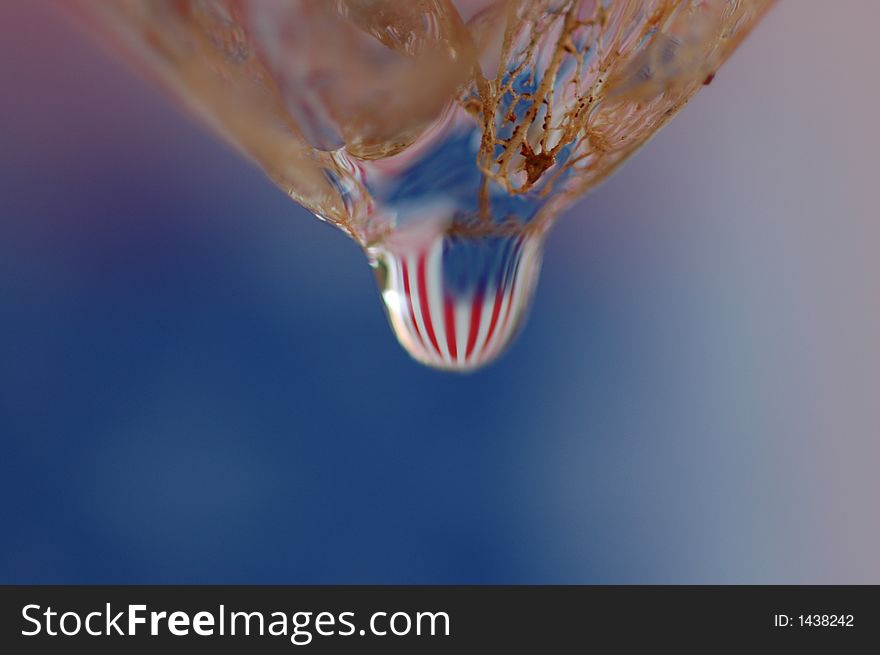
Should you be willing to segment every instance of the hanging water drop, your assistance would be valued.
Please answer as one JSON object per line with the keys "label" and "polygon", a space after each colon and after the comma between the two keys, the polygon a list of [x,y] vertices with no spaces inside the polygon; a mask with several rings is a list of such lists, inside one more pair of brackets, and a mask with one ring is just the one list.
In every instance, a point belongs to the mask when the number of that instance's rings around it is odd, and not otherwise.
{"label": "hanging water drop", "polygon": [[77,3],[85,19],[111,36],[236,148],[257,163],[288,195],[359,242],[376,270],[382,300],[397,339],[416,360],[436,368],[470,372],[503,353],[526,315],[540,271],[544,236],[559,213],[579,196],[597,185],[663,125],[712,76],[765,12],[773,0],[151,0],[83,1]]}

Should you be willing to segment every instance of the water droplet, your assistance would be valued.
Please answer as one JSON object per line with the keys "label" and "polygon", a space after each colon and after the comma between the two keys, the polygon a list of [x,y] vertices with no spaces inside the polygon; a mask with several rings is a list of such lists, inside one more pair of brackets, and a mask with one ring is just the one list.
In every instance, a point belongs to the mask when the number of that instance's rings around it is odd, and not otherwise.
{"label": "water droplet", "polygon": [[473,371],[491,362],[507,348],[527,315],[541,267],[543,236],[527,226],[508,225],[488,231],[454,223],[448,227],[409,234],[403,231],[369,251],[389,321],[400,343],[415,360],[435,368],[465,372]]}

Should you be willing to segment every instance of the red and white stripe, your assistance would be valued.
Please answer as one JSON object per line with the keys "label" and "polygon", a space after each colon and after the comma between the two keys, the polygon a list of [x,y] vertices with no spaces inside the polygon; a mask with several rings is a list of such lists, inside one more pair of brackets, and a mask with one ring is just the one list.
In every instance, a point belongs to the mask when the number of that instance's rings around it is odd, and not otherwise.
{"label": "red and white stripe", "polygon": [[504,273],[496,283],[492,279],[488,284],[460,297],[446,288],[443,267],[443,239],[437,239],[430,246],[400,255],[385,253],[387,276],[383,296],[393,328],[400,342],[415,359],[433,367],[463,371],[476,369],[498,356],[510,341],[529,303],[538,273],[540,239],[520,236],[515,244]]}

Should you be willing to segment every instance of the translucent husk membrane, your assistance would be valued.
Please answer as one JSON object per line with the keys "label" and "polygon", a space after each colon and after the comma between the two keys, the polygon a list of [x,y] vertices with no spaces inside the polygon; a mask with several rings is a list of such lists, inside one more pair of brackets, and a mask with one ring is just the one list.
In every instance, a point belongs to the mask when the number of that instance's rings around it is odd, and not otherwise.
{"label": "translucent husk membrane", "polygon": [[773,1],[769,0],[79,0],[82,13],[249,158],[253,159],[288,195],[362,244],[375,270],[394,334],[414,358],[434,367],[465,371],[485,365],[505,349],[527,311],[541,265],[543,235],[560,211],[607,176],[678,111],[714,74]]}

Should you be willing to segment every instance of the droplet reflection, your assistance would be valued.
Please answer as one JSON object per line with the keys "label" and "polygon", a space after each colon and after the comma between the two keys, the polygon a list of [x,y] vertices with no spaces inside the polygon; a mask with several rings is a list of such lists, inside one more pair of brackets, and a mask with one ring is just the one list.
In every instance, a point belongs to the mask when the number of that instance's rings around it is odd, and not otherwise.
{"label": "droplet reflection", "polygon": [[468,372],[482,367],[500,355],[511,342],[528,311],[541,267],[543,236],[535,230],[514,224],[496,228],[488,233],[453,223],[449,227],[431,232],[420,230],[414,234],[398,233],[379,247],[370,249],[387,315],[397,339],[413,358],[435,368]]}

